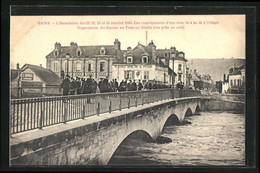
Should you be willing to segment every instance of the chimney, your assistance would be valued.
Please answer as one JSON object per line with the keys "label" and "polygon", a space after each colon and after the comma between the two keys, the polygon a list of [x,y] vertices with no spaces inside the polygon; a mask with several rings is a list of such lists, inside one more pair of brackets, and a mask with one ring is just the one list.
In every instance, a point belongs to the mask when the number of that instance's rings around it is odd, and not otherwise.
{"label": "chimney", "polygon": [[20,69],[19,64],[18,62],[16,65],[16,69],[19,70]]}
{"label": "chimney", "polygon": [[57,42],[55,44],[55,49],[61,49],[61,44]]}
{"label": "chimney", "polygon": [[224,81],[223,82],[227,81],[226,80],[226,75],[224,73]]}
{"label": "chimney", "polygon": [[119,39],[115,39],[114,44],[114,49],[119,50],[121,50],[121,45],[120,41],[117,40]]}
{"label": "chimney", "polygon": [[40,67],[42,67],[42,64],[40,64]]}
{"label": "chimney", "polygon": [[127,52],[130,52],[132,49],[133,48],[129,47],[127,48]]}
{"label": "chimney", "polygon": [[70,47],[77,47],[78,46],[77,43],[71,42],[70,45]]}

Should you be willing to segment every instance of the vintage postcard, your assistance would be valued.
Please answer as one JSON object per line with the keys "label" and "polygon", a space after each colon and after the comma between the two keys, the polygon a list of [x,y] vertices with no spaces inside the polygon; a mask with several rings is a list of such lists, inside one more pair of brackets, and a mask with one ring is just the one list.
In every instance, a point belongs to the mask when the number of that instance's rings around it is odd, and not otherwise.
{"label": "vintage postcard", "polygon": [[246,116],[245,112],[246,90],[246,15],[242,14],[216,15],[50,15],[10,16],[10,154],[9,158],[10,166],[41,166],[66,165],[89,166],[93,165],[126,166],[171,166],[175,167],[196,166],[245,166]]}

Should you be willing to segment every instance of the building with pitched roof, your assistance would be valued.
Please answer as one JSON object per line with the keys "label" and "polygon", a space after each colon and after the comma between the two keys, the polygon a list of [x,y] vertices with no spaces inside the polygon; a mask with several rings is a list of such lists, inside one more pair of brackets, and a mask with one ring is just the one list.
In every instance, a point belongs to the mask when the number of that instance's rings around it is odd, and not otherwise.
{"label": "building with pitched roof", "polygon": [[244,64],[237,67],[236,66],[232,67],[229,69],[228,80],[228,92],[231,93],[244,93],[245,89],[245,66]]}
{"label": "building with pitched roof", "polygon": [[77,43],[71,42],[69,46],[63,46],[59,43],[55,43],[53,51],[49,53],[46,57],[46,67],[50,69],[55,73],[61,78],[64,78],[65,75],[68,75],[72,77],[91,77],[98,81],[102,78],[107,78],[111,81],[112,73],[112,65],[114,61],[122,56],[120,48],[121,44],[119,40],[115,38],[114,45],[108,45],[86,46],[78,46]]}
{"label": "building with pitched roof", "polygon": [[[178,80],[186,83],[186,60],[183,52],[179,52],[174,48],[162,50],[163,49],[156,49],[156,45],[152,41],[146,46],[139,43],[135,48],[128,47],[127,50],[122,50],[123,57],[113,64],[113,77],[120,81],[124,79],[140,80],[144,82],[151,80],[155,80],[161,83],[169,84],[173,85]],[[181,65],[180,69],[177,68],[180,63]],[[178,79],[176,74],[180,74]]]}
{"label": "building with pitched roof", "polygon": [[29,64],[25,64],[19,71],[17,76],[11,82],[11,87],[19,89],[20,93],[12,93],[12,89],[11,91],[11,95],[19,97],[22,96],[33,96],[52,95],[56,95],[60,93],[61,93],[61,91],[60,86],[62,81],[57,74],[55,74],[52,70],[45,68],[41,66],[33,65]]}
{"label": "building with pitched roof", "polygon": [[174,72],[176,74],[174,78],[175,84],[175,85],[179,82],[183,82],[184,86],[188,85],[187,84],[187,78],[186,74],[187,74],[186,70],[187,66],[186,61],[187,63],[187,59],[185,59],[185,53],[176,49],[176,47],[172,47],[169,49],[158,49],[156,54],[157,54],[159,61],[161,61],[168,65]]}

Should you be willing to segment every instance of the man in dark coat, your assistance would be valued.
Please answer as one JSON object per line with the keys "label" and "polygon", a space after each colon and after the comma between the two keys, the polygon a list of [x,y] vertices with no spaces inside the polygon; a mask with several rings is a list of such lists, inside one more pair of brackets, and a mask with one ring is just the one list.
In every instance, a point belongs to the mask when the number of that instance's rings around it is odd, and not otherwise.
{"label": "man in dark coat", "polygon": [[92,84],[92,93],[96,93],[97,86],[97,82],[93,79]]}
{"label": "man in dark coat", "polygon": [[141,82],[141,80],[139,80],[138,86],[138,90],[142,90],[143,86]]}
{"label": "man in dark coat", "polygon": [[128,83],[127,81],[126,87],[126,91],[131,91],[132,89],[132,81],[130,79]]}
{"label": "man in dark coat", "polygon": [[77,87],[76,82],[74,78],[71,78],[70,92],[70,95],[74,95]]}
{"label": "man in dark coat", "polygon": [[124,80],[123,82],[123,79],[120,83],[119,88],[118,86],[118,91],[123,91]]}
{"label": "man in dark coat", "polygon": [[158,85],[156,81],[154,81],[153,88],[154,89],[158,89]]}
{"label": "man in dark coat", "polygon": [[152,83],[150,82],[148,82],[148,87],[150,91],[152,88]]}
{"label": "man in dark coat", "polygon": [[63,95],[68,95],[69,94],[70,84],[69,75],[66,75],[66,78],[62,81],[61,86],[62,89],[63,87]]}
{"label": "man in dark coat", "polygon": [[80,94],[81,93],[81,89],[80,91],[81,87],[81,82],[79,77],[77,77],[76,80],[76,87],[77,85],[76,90],[77,92],[75,93]]}
{"label": "man in dark coat", "polygon": [[132,84],[131,90],[134,91],[138,90],[137,89],[137,85],[135,81],[135,79]]}
{"label": "man in dark coat", "polygon": [[92,93],[92,79],[91,78],[87,78],[87,81],[86,79],[85,84],[83,88],[83,92],[84,94],[88,94]]}
{"label": "man in dark coat", "polygon": [[114,85],[113,83],[114,87],[114,88],[115,93],[118,89],[118,83],[116,79],[114,81]]}

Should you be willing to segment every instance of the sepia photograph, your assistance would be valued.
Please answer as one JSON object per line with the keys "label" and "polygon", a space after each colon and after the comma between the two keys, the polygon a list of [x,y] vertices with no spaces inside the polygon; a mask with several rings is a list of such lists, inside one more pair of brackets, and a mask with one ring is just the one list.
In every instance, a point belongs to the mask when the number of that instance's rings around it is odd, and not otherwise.
{"label": "sepia photograph", "polygon": [[247,167],[247,136],[248,132],[247,95],[248,59],[247,46],[247,14],[198,14],[130,15],[126,14],[102,15],[35,15],[10,15],[9,108],[9,157],[9,167],[39,167],[43,168],[59,166],[98,167],[107,166],[112,168],[123,167],[169,167],[174,168],[197,167]]}

